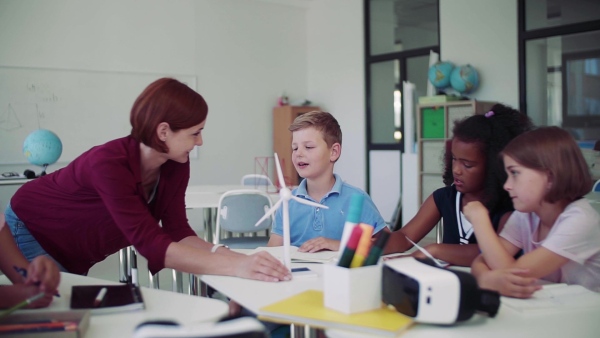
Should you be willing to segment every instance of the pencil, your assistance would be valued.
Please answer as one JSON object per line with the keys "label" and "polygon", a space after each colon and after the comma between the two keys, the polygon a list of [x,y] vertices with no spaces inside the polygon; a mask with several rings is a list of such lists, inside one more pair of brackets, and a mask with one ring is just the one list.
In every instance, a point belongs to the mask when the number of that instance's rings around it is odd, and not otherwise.
{"label": "pencil", "polygon": [[22,308],[30,304],[43,297],[45,295],[44,291],[39,293],[29,298],[4,311],[0,313],[0,318],[2,318],[12,313],[17,310]]}

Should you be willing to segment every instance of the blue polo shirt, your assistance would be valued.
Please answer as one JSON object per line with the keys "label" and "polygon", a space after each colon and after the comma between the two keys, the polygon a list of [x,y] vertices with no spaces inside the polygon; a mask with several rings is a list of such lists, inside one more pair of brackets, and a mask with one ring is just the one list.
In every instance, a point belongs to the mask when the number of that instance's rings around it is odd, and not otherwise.
{"label": "blue polo shirt", "polygon": [[[293,200],[289,201],[290,229],[290,237],[291,245],[300,247],[305,241],[319,237],[341,240],[347,213],[352,195],[358,193],[365,196],[362,210],[361,222],[375,227],[374,234],[384,228],[386,224],[372,200],[364,191],[342,181],[339,175],[334,174],[336,181],[331,190],[319,201],[315,201],[308,195],[306,179],[302,180],[299,186],[292,191],[292,195],[328,206],[329,209],[318,208],[299,203]],[[283,223],[282,218],[283,208],[279,208],[276,212],[272,233],[283,237]]]}

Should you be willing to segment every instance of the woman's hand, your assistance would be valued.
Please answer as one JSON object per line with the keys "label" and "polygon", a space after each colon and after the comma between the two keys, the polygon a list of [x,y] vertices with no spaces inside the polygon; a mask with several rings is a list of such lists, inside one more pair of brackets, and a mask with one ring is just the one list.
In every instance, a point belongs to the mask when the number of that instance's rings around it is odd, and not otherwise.
{"label": "woman's hand", "polygon": [[246,256],[241,256],[238,261],[238,265],[236,269],[236,276],[244,278],[273,282],[284,281],[288,281],[292,279],[291,272],[277,259],[265,251]]}
{"label": "woman's hand", "polygon": [[47,293],[55,294],[57,290],[60,280],[60,272],[56,263],[46,256],[38,256],[28,265],[27,277],[25,281],[25,285],[39,285],[40,290]]}
{"label": "woman's hand", "polygon": [[302,244],[298,251],[303,252],[309,252],[313,253],[318,251],[325,250],[338,251],[339,249],[340,241],[335,240],[322,237],[318,237],[309,240]]}
{"label": "woman's hand", "polygon": [[505,296],[517,298],[530,298],[534,292],[542,288],[537,282],[537,278],[527,277],[525,275],[529,273],[529,269],[511,268],[506,269],[500,269],[487,271],[478,276],[477,280],[480,288],[494,290]]}

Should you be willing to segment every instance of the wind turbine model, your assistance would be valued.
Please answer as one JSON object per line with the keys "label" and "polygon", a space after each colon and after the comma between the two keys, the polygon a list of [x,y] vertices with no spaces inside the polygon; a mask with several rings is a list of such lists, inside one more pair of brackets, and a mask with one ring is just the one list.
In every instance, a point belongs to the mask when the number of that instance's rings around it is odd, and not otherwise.
{"label": "wind turbine model", "polygon": [[292,195],[290,189],[285,184],[285,183],[277,153],[274,154],[279,183],[281,187],[279,192],[280,198],[278,202],[269,210],[265,214],[256,224],[256,227],[267,218],[271,216],[282,204],[283,206],[283,233],[284,243],[283,247],[284,253],[284,264],[291,272],[290,242],[289,206],[288,204],[290,199],[292,199],[298,202],[306,205],[328,209],[328,207],[320,204],[297,197]]}

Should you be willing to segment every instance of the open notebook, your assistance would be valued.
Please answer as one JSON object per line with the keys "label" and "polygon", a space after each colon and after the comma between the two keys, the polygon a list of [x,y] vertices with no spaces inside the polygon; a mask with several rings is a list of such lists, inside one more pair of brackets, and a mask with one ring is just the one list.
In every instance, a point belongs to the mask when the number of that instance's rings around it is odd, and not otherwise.
{"label": "open notebook", "polygon": [[[338,251],[322,251],[314,253],[298,252],[298,247],[292,246],[290,248],[290,255],[292,262],[324,263],[335,262],[338,256]],[[283,246],[276,247],[258,247],[249,254],[253,254],[261,251],[265,251],[269,253],[280,260],[283,260],[284,253],[283,252]]]}
{"label": "open notebook", "polygon": [[530,299],[522,299],[506,297],[501,297],[501,304],[519,312],[523,314],[538,314],[571,311],[577,309],[596,308],[600,307],[600,294],[591,291],[580,285],[554,284],[546,284],[542,289],[535,292]]}

